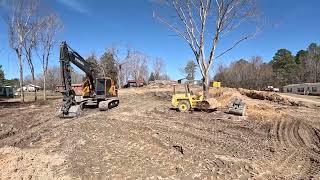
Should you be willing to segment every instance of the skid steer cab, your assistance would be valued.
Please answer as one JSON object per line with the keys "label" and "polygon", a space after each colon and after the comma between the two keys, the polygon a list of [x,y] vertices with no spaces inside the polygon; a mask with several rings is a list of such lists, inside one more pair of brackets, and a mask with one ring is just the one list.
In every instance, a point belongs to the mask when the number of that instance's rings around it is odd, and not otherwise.
{"label": "skid steer cab", "polygon": [[190,92],[190,88],[189,84],[184,85],[185,91],[184,93],[176,93],[176,88],[175,84],[173,87],[172,106],[175,110],[176,109],[181,112],[187,112],[187,111],[196,109],[201,110],[213,110],[216,108],[212,108],[208,101],[205,101],[203,95],[204,94],[195,95],[191,90]]}

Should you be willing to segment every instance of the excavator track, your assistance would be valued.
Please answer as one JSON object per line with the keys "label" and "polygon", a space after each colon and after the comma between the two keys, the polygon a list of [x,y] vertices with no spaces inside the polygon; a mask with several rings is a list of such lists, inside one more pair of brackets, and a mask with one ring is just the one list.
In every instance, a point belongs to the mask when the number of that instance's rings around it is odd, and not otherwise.
{"label": "excavator track", "polygon": [[100,101],[98,106],[100,111],[105,111],[109,109],[111,109],[118,106],[119,104],[119,100],[117,99],[108,99],[104,101]]}

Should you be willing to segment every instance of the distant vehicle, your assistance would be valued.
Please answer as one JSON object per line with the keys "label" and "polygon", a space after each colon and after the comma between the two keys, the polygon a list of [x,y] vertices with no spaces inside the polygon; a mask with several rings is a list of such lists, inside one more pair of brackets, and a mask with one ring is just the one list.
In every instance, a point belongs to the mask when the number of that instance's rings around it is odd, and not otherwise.
{"label": "distant vehicle", "polygon": [[274,92],[278,92],[281,90],[279,88],[275,88],[272,86],[266,86],[268,87],[263,90],[266,91],[270,91]]}

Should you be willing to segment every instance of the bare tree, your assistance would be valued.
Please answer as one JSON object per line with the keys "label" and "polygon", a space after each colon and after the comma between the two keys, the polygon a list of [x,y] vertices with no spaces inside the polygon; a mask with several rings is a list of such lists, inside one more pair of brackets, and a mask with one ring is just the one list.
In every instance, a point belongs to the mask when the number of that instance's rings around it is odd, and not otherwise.
{"label": "bare tree", "polygon": [[62,23],[56,14],[52,14],[41,18],[41,20],[39,32],[39,41],[37,47],[37,53],[41,61],[42,66],[43,82],[43,86],[44,94],[43,92],[44,100],[46,100],[46,81],[48,66],[49,58],[51,54],[53,46],[56,44],[56,37],[58,33],[62,31],[63,27]]}
{"label": "bare tree", "polygon": [[121,61],[119,61],[119,70],[120,68],[119,75],[119,84],[122,85],[126,82],[131,78],[137,80],[142,80],[147,81],[148,79],[149,72],[148,67],[148,63],[149,61],[148,56],[143,53],[136,50],[134,50],[129,47],[128,48],[126,57]]}
{"label": "bare tree", "polygon": [[274,74],[273,73],[272,65],[267,63],[263,63],[262,58],[258,56],[254,56],[248,61],[241,59],[232,63],[228,66],[221,66],[223,65],[218,66],[217,74],[216,74],[214,79],[222,82],[224,86],[231,87],[239,88],[258,89],[258,90],[264,88],[269,85],[275,85],[275,82],[273,78]]}
{"label": "bare tree", "polygon": [[124,83],[124,81],[128,81],[130,74],[129,69],[130,71],[130,66],[127,66],[127,65],[129,61],[129,57],[131,50],[128,46],[127,50],[127,54],[125,58],[121,60],[119,56],[119,50],[118,48],[114,46],[112,49],[114,54],[118,70],[118,80],[117,85],[118,83],[118,90],[119,88],[120,90]]}
{"label": "bare tree", "polygon": [[148,56],[140,52],[136,51],[132,51],[129,56],[128,64],[130,67],[131,68],[130,73],[131,77],[136,80],[142,80],[147,81],[148,77]]}
{"label": "bare tree", "polygon": [[[59,66],[55,66],[53,67],[49,67],[47,68],[46,77],[45,76],[46,80],[46,86],[48,90],[54,91],[57,85],[59,85],[61,83],[60,72],[60,68]],[[44,78],[43,75],[42,78]]]}
{"label": "bare tree", "polygon": [[17,56],[19,63],[20,82],[21,96],[21,102],[24,102],[23,81],[23,47],[25,43],[27,37],[31,31],[30,25],[32,24],[33,17],[35,14],[36,10],[38,6],[38,1],[34,0],[27,0],[29,1],[21,0],[12,0],[14,1],[10,1],[10,9],[8,17],[8,25],[9,29],[8,34],[9,43],[10,47],[14,50]]}
{"label": "bare tree", "polygon": [[[193,52],[202,76],[204,96],[207,98],[209,89],[209,72],[212,67],[214,60],[222,56],[234,48],[240,43],[254,36],[256,32],[246,35],[239,39],[227,49],[216,55],[216,50],[219,42],[222,37],[231,32],[236,30],[241,24],[257,15],[255,0],[217,0],[213,1],[209,0],[170,0],[169,3],[177,16],[174,20],[170,21],[164,18],[159,16],[154,13],[154,16],[173,30],[178,35],[184,39],[188,44]],[[206,56],[206,52],[205,49],[209,49],[209,56]],[[211,40],[211,43],[206,42],[206,40]],[[209,48],[205,48],[208,44]]]}
{"label": "bare tree", "polygon": [[153,73],[154,71],[155,80],[160,80],[165,67],[165,63],[163,59],[161,58],[156,58],[153,64]]}
{"label": "bare tree", "polygon": [[[33,21],[29,24],[30,31],[26,37],[25,41],[24,42],[23,47],[25,54],[25,59],[27,60],[30,70],[32,80],[32,84],[35,84],[36,79],[35,78],[34,66],[33,57],[33,52],[36,47],[38,40],[38,36],[40,28],[40,21],[37,19]],[[34,91],[34,99],[36,102],[37,98],[37,91]]]}

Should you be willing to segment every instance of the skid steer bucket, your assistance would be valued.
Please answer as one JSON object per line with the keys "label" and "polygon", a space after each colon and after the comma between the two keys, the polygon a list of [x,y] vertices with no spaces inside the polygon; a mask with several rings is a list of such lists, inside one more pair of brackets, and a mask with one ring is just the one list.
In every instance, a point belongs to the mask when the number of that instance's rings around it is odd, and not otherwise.
{"label": "skid steer bucket", "polygon": [[216,109],[222,105],[219,103],[218,102],[216,99],[212,98],[207,98],[209,99],[198,102],[196,106],[194,107],[196,108],[203,111],[213,111],[218,110]]}
{"label": "skid steer bucket", "polygon": [[228,113],[231,114],[237,115],[240,116],[244,116],[245,114],[246,105],[245,102],[240,99],[234,99],[230,102],[229,107]]}
{"label": "skid steer bucket", "polygon": [[71,118],[76,117],[80,115],[82,110],[81,105],[72,105],[69,110],[68,114],[64,114],[61,107],[59,109],[56,115],[61,118]]}

